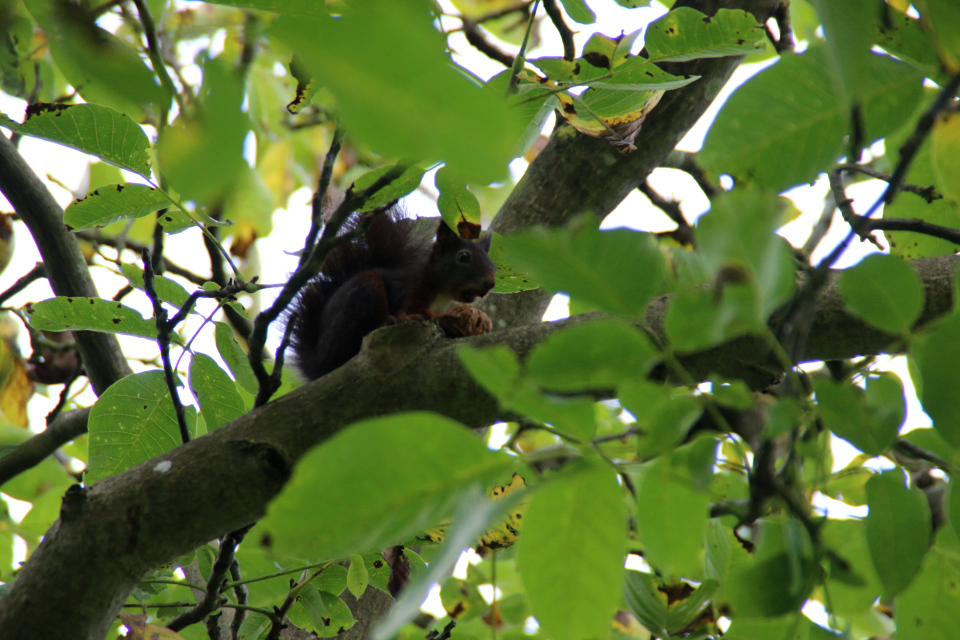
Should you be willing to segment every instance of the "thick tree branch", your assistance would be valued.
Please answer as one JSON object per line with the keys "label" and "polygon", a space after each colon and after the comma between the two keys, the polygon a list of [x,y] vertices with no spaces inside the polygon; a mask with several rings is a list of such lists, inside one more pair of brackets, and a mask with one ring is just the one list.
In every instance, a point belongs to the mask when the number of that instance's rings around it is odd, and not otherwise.
{"label": "thick tree branch", "polygon": [[62,446],[87,432],[87,420],[90,410],[86,408],[68,412],[58,416],[46,429],[20,445],[11,452],[0,458],[0,486],[17,475],[35,466],[51,455]]}
{"label": "thick tree branch", "polygon": [[[496,401],[479,387],[462,367],[456,352],[462,343],[477,347],[505,343],[523,359],[542,340],[559,330],[599,315],[590,314],[555,323],[541,323],[461,340],[446,340],[432,324],[415,322],[380,329],[369,336],[360,355],[332,373],[266,405],[209,434],[117,476],[100,481],[88,489],[75,488],[66,495],[60,516],[0,604],[0,627],[17,637],[60,639],[63,627],[72,629],[74,638],[102,638],[130,590],[148,570],[217,537],[257,520],[288,478],[292,466],[307,450],[356,420],[400,411],[431,410],[451,417],[472,428],[487,425],[503,417]],[[837,359],[880,353],[897,339],[871,328],[845,310],[838,288],[839,272],[834,271],[816,299],[816,312],[804,360]],[[680,362],[695,379],[704,380],[710,373],[743,378],[756,388],[765,386],[782,374],[760,339],[742,338],[703,353],[680,355]],[[960,257],[946,256],[913,262],[926,288],[926,307],[920,321],[925,323],[952,309],[953,279]],[[669,297],[664,296],[651,303],[644,322],[660,337]],[[61,612],[63,624],[49,625],[49,611]]]}
{"label": "thick tree branch", "polygon": [[[536,224],[563,226],[575,216],[588,212],[603,218],[644,181],[653,169],[664,164],[676,145],[707,109],[744,58],[737,56],[660,65],[667,71],[676,75],[699,75],[700,79],[678,90],[666,92],[658,105],[647,117],[635,142],[637,151],[624,155],[606,141],[577,134],[572,128],[564,126],[557,129],[544,149],[531,164],[495,218],[491,229],[497,233],[508,234]],[[541,290],[511,296],[495,295],[488,298],[485,310],[501,327],[516,326],[539,320],[550,299]],[[753,13],[761,25],[771,17],[779,4],[779,0],[680,0],[674,6],[689,6],[712,16],[721,8],[744,9]]]}
{"label": "thick tree branch", "polygon": [[[88,268],[75,238],[64,227],[62,209],[34,172],[27,164],[11,141],[0,134],[0,189],[27,225],[41,253],[52,288],[57,296],[74,296],[99,297]],[[125,359],[115,336],[102,333],[79,331],[74,333],[77,346],[83,360],[86,373],[98,396],[116,381],[132,372]]]}

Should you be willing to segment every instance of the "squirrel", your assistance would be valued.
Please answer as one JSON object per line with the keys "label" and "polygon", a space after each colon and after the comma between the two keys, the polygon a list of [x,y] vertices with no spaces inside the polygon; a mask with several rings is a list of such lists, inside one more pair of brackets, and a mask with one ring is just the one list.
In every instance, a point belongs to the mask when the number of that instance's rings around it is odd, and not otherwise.
{"label": "squirrel", "polygon": [[[486,295],[495,285],[495,265],[488,255],[491,239],[488,235],[479,240],[463,239],[441,219],[435,238],[413,219],[404,218],[398,210],[392,209],[373,219],[364,235],[331,251],[326,258],[322,271],[300,291],[287,318],[288,323],[295,323],[291,335],[291,345],[295,358],[295,365],[305,379],[316,379],[341,366],[359,352],[364,336],[385,324],[419,318],[439,318],[441,327],[450,336],[472,335],[489,332],[492,328],[491,320],[480,311],[466,305]],[[346,230],[356,229],[364,218],[356,213],[345,225]]]}

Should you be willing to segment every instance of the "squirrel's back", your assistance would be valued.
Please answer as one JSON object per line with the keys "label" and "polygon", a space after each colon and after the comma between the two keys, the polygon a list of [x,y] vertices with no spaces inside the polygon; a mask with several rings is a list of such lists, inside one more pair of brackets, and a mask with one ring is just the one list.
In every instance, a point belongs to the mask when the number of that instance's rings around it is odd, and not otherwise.
{"label": "squirrel's back", "polygon": [[[331,302],[352,278],[365,272],[418,273],[429,259],[432,246],[432,234],[414,220],[405,218],[399,210],[393,209],[374,218],[364,235],[335,249],[328,254],[321,272],[302,289],[292,304],[286,321],[295,323],[291,336],[291,348],[295,357],[295,365],[306,379],[316,379],[342,364],[359,350],[359,345],[353,337],[358,331],[345,332],[329,325],[337,319],[330,317],[337,314],[354,316],[353,328],[362,331],[358,339],[381,324],[377,320],[365,322],[366,308],[356,308],[375,301],[365,299],[360,290],[359,299],[344,300],[342,304],[352,303],[353,309],[331,308]],[[354,214],[344,226],[342,233],[355,230],[362,219],[362,214]]]}

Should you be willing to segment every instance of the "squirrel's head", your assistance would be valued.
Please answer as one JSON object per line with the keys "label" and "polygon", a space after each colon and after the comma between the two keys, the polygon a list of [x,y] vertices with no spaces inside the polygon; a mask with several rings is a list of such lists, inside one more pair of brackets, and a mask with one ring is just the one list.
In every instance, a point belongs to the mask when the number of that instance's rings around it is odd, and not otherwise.
{"label": "squirrel's head", "polygon": [[445,254],[447,289],[446,293],[449,298],[462,303],[470,303],[485,296],[495,285],[496,266],[488,255],[492,237],[488,234],[477,240],[473,240],[462,238],[441,220],[437,232],[437,243],[434,250]]}

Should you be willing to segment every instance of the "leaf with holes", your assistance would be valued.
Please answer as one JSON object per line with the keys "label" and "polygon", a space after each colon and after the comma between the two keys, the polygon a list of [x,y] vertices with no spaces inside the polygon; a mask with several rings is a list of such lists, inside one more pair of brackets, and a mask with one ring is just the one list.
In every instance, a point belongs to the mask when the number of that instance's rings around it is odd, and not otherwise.
{"label": "leaf with holes", "polygon": [[172,204],[164,193],[152,187],[136,184],[114,184],[97,188],[85,197],[70,204],[64,212],[64,222],[70,231],[78,231],[95,228],[101,228],[118,221],[140,218]]}
{"label": "leaf with holes", "polygon": [[[87,330],[108,333],[118,333],[152,339],[157,338],[157,329],[154,321],[145,319],[136,311],[118,302],[96,298],[62,296],[41,302],[28,304],[23,308],[34,328],[45,331]],[[180,340],[175,334],[171,339]]]}
{"label": "leaf with holes", "polygon": [[149,142],[143,130],[129,117],[115,110],[95,104],[64,105],[60,104],[36,104],[28,107],[26,119],[21,125],[0,113],[0,124],[18,133],[44,139],[71,147],[148,178],[150,177]]}

